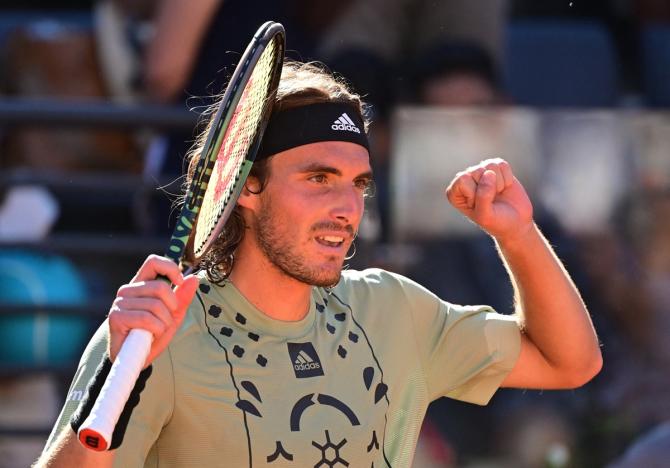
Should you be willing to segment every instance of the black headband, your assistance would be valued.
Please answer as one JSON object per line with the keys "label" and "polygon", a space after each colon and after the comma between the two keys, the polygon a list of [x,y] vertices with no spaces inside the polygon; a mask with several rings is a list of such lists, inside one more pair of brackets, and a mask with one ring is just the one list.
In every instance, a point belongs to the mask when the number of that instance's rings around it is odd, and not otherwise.
{"label": "black headband", "polygon": [[258,160],[264,159],[275,154],[300,146],[312,143],[328,141],[340,141],[356,143],[369,150],[368,140],[364,127],[364,122],[358,110],[351,105],[343,103],[326,102],[292,108],[273,113],[268,124],[256,158]]}

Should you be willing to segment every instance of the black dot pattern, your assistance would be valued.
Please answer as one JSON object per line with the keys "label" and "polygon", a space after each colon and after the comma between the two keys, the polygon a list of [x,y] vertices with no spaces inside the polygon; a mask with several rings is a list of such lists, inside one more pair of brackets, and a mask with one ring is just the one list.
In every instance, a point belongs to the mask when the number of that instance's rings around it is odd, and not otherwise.
{"label": "black dot pattern", "polygon": [[326,327],[329,333],[334,334],[336,329],[335,328],[334,326],[328,323],[327,322]]}
{"label": "black dot pattern", "polygon": [[243,348],[237,345],[235,345],[233,349],[233,354],[235,354],[238,358],[242,358],[243,354],[244,356],[245,351]]}
{"label": "black dot pattern", "polygon": [[257,365],[258,363],[261,367],[265,367],[267,364],[268,360],[263,355],[259,354],[256,359]]}
{"label": "black dot pattern", "polygon": [[219,307],[215,305],[212,305],[208,310],[208,314],[215,318],[218,318],[220,315],[222,311],[223,310]]}
{"label": "black dot pattern", "polygon": [[249,339],[250,339],[253,341],[257,342],[259,339],[260,338],[258,334],[251,332],[249,332],[248,335]]}
{"label": "black dot pattern", "polygon": [[241,314],[239,313],[237,313],[235,319],[237,322],[243,325],[246,324],[247,319]]}
{"label": "black dot pattern", "polygon": [[209,285],[205,284],[201,284],[199,285],[199,289],[202,293],[206,294],[209,293],[210,289],[211,289]]}
{"label": "black dot pattern", "polygon": [[354,343],[357,343],[359,338],[357,334],[353,332],[350,331],[348,335],[349,340]]}
{"label": "black dot pattern", "polygon": [[340,345],[338,348],[338,354],[341,358],[345,358],[347,354],[347,350],[343,347]]}
{"label": "black dot pattern", "polygon": [[220,334],[228,337],[232,336],[234,330],[228,327],[222,327],[220,331]]}

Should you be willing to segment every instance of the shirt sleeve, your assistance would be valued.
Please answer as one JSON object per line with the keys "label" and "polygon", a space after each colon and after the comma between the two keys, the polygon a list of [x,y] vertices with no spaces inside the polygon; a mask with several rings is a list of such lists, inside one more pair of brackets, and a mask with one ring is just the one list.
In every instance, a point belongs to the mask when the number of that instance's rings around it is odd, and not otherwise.
{"label": "shirt sleeve", "polygon": [[425,376],[430,398],[434,399],[443,396],[481,405],[487,404],[504,379],[516,364],[520,350],[520,329],[514,317],[496,313],[493,309],[487,306],[460,306],[443,301],[433,294],[415,283],[410,282],[405,288],[409,300],[416,341]]}
{"label": "shirt sleeve", "polygon": [[[115,450],[114,466],[144,466],[150,452],[163,427],[167,424],[172,413],[174,398],[174,391],[171,364],[167,349],[153,363],[153,370],[140,397],[140,401],[133,411],[121,446]],[[107,350],[108,335],[105,321],[87,345],[67,394],[65,403],[45,447],[45,451],[52,445],[63,430],[70,430],[69,421],[83,397],[89,382]]]}

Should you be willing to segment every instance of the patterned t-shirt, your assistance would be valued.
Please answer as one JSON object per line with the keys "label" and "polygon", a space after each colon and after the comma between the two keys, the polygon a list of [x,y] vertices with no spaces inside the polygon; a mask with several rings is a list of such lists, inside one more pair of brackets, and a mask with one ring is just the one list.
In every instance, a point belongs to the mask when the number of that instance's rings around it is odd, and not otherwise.
{"label": "patterned t-shirt", "polygon": [[[313,287],[309,312],[301,321],[289,322],[274,320],[253,307],[230,282],[218,287],[203,278],[182,326],[165,352],[155,360],[153,372],[130,421],[122,446],[116,451],[115,466],[131,467],[214,466],[247,467],[364,467],[410,467],[419,431],[429,402],[443,396],[485,405],[516,362],[520,347],[519,329],[512,317],[501,315],[484,306],[459,307],[442,301],[422,287],[404,277],[378,269],[344,272],[340,282],[331,290]],[[101,327],[83,357],[54,433],[68,421],[106,347],[106,326]]]}

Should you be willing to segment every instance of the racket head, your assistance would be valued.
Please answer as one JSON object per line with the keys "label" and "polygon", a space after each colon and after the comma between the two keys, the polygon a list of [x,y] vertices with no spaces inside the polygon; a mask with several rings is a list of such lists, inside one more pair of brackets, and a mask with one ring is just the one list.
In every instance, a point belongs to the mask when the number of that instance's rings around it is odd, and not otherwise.
{"label": "racket head", "polygon": [[285,33],[282,24],[268,21],[259,28],[241,58],[219,103],[218,108],[207,128],[207,137],[193,169],[191,181],[166,256],[184,267],[195,266],[213,244],[231,214],[251,168],[272,110],[282,68],[285,46]]}

